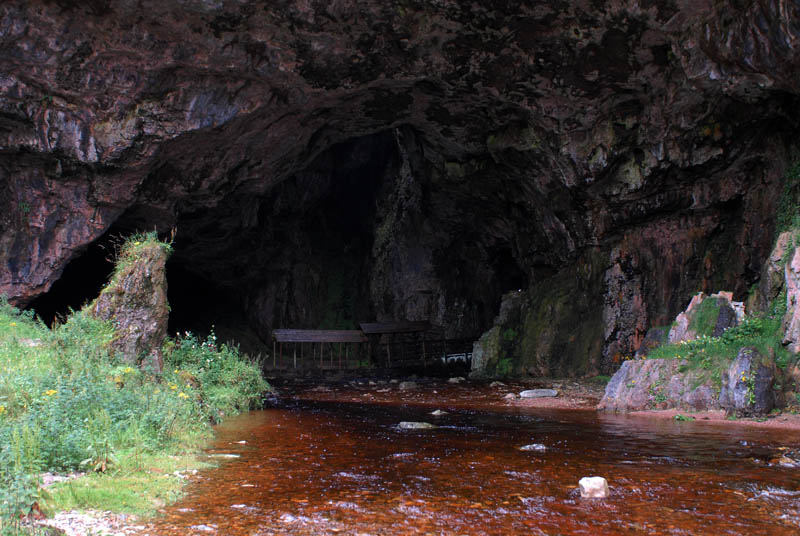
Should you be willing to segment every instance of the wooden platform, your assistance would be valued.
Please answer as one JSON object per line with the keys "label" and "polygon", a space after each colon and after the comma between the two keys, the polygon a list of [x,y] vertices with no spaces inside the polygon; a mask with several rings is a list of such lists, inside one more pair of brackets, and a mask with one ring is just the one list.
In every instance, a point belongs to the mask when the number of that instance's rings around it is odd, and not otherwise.
{"label": "wooden platform", "polygon": [[324,330],[302,329],[275,329],[273,333],[274,340],[280,343],[357,343],[366,342],[366,338],[361,330]]}

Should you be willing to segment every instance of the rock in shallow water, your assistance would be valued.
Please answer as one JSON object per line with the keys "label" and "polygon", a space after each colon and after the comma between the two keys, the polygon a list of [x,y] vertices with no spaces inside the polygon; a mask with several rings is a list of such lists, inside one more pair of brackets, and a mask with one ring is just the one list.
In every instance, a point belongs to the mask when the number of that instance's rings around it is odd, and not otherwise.
{"label": "rock in shallow water", "polygon": [[442,410],[441,410],[438,409],[431,412],[430,415],[436,416],[440,416],[447,415],[448,413]]}
{"label": "rock in shallow water", "polygon": [[580,492],[582,498],[606,498],[609,494],[609,488],[606,479],[602,477],[582,477],[579,482]]}
{"label": "rock in shallow water", "polygon": [[434,429],[438,428],[437,426],[426,422],[403,421],[398,424],[398,429],[411,430],[423,430]]}
{"label": "rock in shallow water", "polygon": [[547,448],[544,444],[534,443],[532,444],[525,445],[519,448],[520,451],[528,451],[543,452],[547,450]]}
{"label": "rock in shallow water", "polygon": [[401,390],[408,390],[417,389],[419,385],[415,382],[411,381],[404,381],[399,383],[398,388]]}
{"label": "rock in shallow water", "polygon": [[532,390],[525,390],[520,393],[520,398],[534,398],[555,397],[558,395],[558,391],[551,389],[534,389]]}

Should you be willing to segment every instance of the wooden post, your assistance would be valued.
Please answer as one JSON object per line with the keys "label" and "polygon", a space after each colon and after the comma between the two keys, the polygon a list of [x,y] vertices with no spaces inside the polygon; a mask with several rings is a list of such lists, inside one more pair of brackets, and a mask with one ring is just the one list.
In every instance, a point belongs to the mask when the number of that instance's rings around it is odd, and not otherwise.
{"label": "wooden post", "polygon": [[324,343],[322,342],[320,342],[320,367],[322,370],[323,364],[323,357],[324,351],[323,353],[324,347]]}
{"label": "wooden post", "polygon": [[426,353],[425,340],[425,336],[423,332],[422,339],[422,344],[423,362],[423,366],[425,369],[426,365]]}
{"label": "wooden post", "polygon": [[304,361],[303,354],[303,344],[301,341],[300,345],[301,353],[301,360],[300,358],[301,364],[301,369]]}
{"label": "wooden post", "polygon": [[342,343],[339,343],[339,370],[341,370],[342,366]]}
{"label": "wooden post", "polygon": [[345,369],[348,370],[349,370],[349,350],[350,346],[346,344],[345,349]]}
{"label": "wooden post", "polygon": [[276,367],[276,342],[274,338],[273,341],[273,371]]}
{"label": "wooden post", "polygon": [[279,345],[279,355],[280,353],[279,361],[279,365],[282,369],[282,342],[280,342]]}
{"label": "wooden post", "polygon": [[293,346],[293,353],[294,369],[298,368],[297,367],[297,345],[296,342]]}
{"label": "wooden post", "polygon": [[387,336],[387,347],[386,345],[387,351],[387,368],[391,366],[391,350],[390,352],[391,342],[393,336]]}

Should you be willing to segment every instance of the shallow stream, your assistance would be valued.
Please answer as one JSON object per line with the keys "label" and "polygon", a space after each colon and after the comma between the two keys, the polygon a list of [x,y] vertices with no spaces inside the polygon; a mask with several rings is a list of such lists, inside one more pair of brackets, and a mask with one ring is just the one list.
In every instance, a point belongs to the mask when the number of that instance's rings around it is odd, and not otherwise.
{"label": "shallow stream", "polygon": [[[218,468],[205,472],[191,485],[188,495],[148,528],[150,534],[212,534],[227,535],[306,534],[704,534],[800,534],[800,470],[768,465],[784,448],[800,446],[800,434],[705,423],[612,416],[593,411],[520,408],[509,404],[487,386],[432,384],[410,394],[395,390],[379,392],[378,387],[345,386],[329,391],[308,391],[280,401],[274,407],[230,419],[218,428],[218,437],[209,454],[224,460]],[[580,499],[578,479],[595,475],[607,477],[611,491],[609,500]],[[426,421],[440,426],[433,430],[399,430],[396,425],[402,421]],[[542,444],[544,450],[518,450],[529,444]],[[449,414],[436,417],[429,414],[438,407]]]}

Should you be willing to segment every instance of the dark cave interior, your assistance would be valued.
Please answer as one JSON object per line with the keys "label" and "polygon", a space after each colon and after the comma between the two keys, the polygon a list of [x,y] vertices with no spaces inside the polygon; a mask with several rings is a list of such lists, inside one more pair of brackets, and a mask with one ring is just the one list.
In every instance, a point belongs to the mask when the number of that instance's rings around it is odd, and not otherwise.
{"label": "dark cave interior", "polygon": [[[167,269],[171,333],[191,331],[203,337],[213,329],[221,340],[239,344],[243,350],[256,355],[270,348],[271,330],[278,327],[354,329],[359,321],[375,319],[428,320],[462,338],[476,338],[491,324],[502,293],[527,287],[527,275],[515,260],[512,244],[494,231],[481,235],[485,221],[495,215],[477,214],[470,208],[472,226],[449,227],[461,201],[472,207],[477,202],[468,196],[451,196],[446,185],[438,187],[427,178],[422,148],[416,147],[411,157],[391,130],[333,145],[305,167],[259,196],[234,192],[220,198],[215,205],[178,211],[173,224],[177,231]],[[48,324],[96,298],[113,270],[113,251],[122,238],[140,230],[157,228],[162,239],[170,234],[163,222],[147,220],[155,211],[143,205],[129,208],[104,235],[69,263],[56,284],[29,306]],[[441,308],[457,302],[462,309],[451,314]],[[452,203],[443,218],[432,208]]]}

